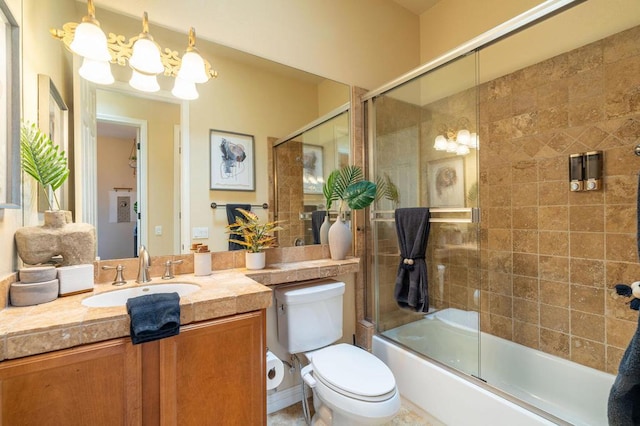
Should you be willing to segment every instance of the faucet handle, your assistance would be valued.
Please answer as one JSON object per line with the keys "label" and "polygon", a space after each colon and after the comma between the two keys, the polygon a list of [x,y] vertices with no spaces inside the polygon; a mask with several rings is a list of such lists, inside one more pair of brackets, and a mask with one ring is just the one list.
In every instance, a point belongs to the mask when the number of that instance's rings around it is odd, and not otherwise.
{"label": "faucet handle", "polygon": [[116,270],[116,275],[112,283],[112,285],[116,286],[120,286],[126,284],[126,281],[123,275],[123,271],[126,267],[119,263],[116,267],[107,265],[102,266],[103,271],[104,270]]}
{"label": "faucet handle", "polygon": [[165,263],[165,270],[163,276],[161,278],[166,280],[174,278],[173,270],[172,266],[176,264],[182,264],[184,260],[178,260],[174,261],[168,260]]}

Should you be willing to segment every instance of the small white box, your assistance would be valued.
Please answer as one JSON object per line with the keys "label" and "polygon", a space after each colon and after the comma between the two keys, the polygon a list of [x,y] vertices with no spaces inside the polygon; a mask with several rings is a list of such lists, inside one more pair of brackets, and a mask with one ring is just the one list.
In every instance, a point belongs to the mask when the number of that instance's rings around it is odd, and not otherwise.
{"label": "small white box", "polygon": [[94,269],[93,264],[83,264],[81,265],[77,265],[65,266],[57,268],[59,283],[59,293],[61,296],[85,292],[88,291],[92,291],[94,286]]}

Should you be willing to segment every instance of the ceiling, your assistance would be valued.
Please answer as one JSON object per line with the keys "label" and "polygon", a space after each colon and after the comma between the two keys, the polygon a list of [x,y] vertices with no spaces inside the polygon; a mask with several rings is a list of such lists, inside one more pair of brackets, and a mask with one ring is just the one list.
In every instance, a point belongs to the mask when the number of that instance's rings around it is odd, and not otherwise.
{"label": "ceiling", "polygon": [[420,15],[440,1],[441,0],[391,0],[394,2],[402,6],[406,9],[417,15]]}

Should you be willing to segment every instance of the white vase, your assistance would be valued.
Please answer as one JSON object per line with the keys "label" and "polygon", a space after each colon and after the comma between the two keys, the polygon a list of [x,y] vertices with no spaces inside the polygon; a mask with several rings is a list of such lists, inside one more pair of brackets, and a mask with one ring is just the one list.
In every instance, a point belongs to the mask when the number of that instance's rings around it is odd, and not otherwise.
{"label": "white vase", "polygon": [[329,213],[327,212],[326,216],[325,214],[324,220],[320,228],[319,235],[320,233],[320,244],[328,244],[328,235],[331,224],[329,218]]}
{"label": "white vase", "polygon": [[253,252],[247,252],[245,258],[245,263],[246,269],[253,270],[258,270],[264,268],[266,263],[266,252],[251,253]]}
{"label": "white vase", "polygon": [[328,238],[331,257],[334,260],[344,260],[351,250],[352,238],[351,230],[342,219],[338,218],[329,229]]}

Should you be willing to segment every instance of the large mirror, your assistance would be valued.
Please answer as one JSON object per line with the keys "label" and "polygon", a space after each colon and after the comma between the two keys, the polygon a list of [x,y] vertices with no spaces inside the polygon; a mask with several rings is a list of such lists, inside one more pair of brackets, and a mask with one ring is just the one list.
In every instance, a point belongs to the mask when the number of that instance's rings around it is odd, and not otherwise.
{"label": "large mirror", "polygon": [[[326,213],[326,202],[323,191],[325,180],[333,170],[348,165],[350,161],[350,148],[349,125],[350,112],[348,104],[289,136],[275,142],[273,151],[275,192],[275,219],[285,221],[288,226],[278,234],[280,246],[320,244],[320,229]],[[335,212],[330,212],[330,218],[334,219]]]}
{"label": "large mirror", "polygon": [[[188,252],[191,242],[208,244],[212,251],[228,250],[225,226],[228,222],[224,206],[234,204],[249,204],[260,217],[267,220],[269,211],[260,207],[268,201],[268,138],[281,138],[348,103],[350,94],[349,86],[199,39],[196,47],[218,73],[218,78],[198,86],[199,99],[183,103],[170,95],[173,78],[159,76],[161,91],[149,96],[128,87],[130,69],[111,64],[116,83],[111,86],[97,86],[74,75],[76,174],[76,218],[95,224],[98,231],[98,254],[102,259],[131,257],[140,243],[145,244],[153,256]],[[255,191],[210,190],[211,168],[218,151],[210,137],[210,129],[253,136]],[[140,33],[140,20],[97,8],[96,15],[105,31],[130,36]],[[150,15],[151,34],[159,45],[183,52],[187,36],[155,25]],[[334,148],[348,158],[348,127],[345,123],[339,137],[342,145]],[[67,19],[78,23],[86,12],[86,3],[77,3],[78,15]]]}

